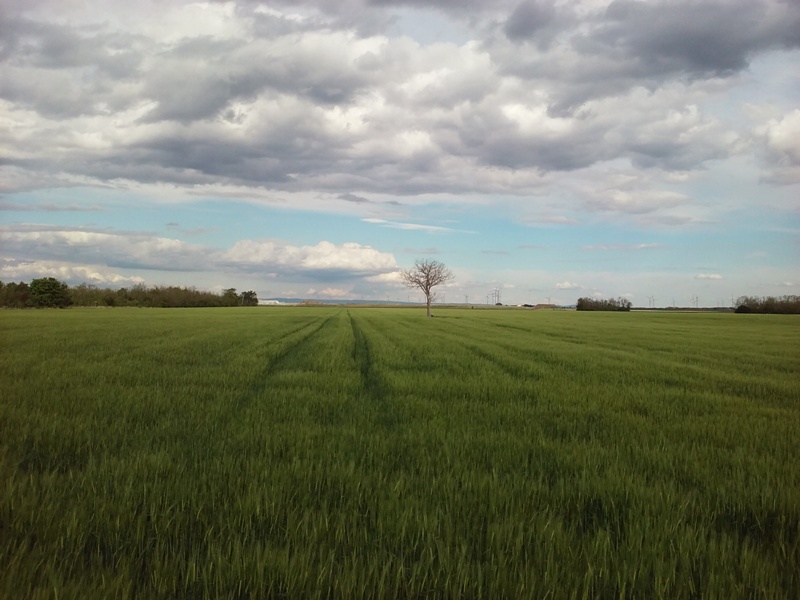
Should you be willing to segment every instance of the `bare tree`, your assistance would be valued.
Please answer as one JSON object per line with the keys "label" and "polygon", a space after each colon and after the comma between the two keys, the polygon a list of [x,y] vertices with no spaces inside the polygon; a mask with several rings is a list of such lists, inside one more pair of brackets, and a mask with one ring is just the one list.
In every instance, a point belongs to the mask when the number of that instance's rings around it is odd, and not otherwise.
{"label": "bare tree", "polygon": [[419,288],[424,294],[426,298],[427,316],[431,317],[431,305],[436,296],[433,291],[434,287],[445,283],[453,278],[453,275],[447,267],[442,263],[438,261],[429,259],[416,259],[413,268],[401,270],[401,278],[406,286],[412,288]]}

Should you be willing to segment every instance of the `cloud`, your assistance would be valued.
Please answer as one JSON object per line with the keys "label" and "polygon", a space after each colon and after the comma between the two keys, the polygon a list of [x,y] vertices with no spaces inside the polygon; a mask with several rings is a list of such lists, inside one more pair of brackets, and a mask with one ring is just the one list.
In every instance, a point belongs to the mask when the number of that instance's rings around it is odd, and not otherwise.
{"label": "cloud", "polygon": [[0,211],[31,212],[99,212],[105,210],[98,206],[85,206],[74,204],[36,203],[26,204],[28,203],[17,203],[0,200]]}
{"label": "cloud", "polygon": [[563,281],[565,282],[556,283],[554,288],[561,290],[570,290],[583,289],[583,286],[579,284],[567,281]]}
{"label": "cloud", "polygon": [[520,2],[509,16],[503,27],[504,34],[511,40],[518,41],[532,39],[542,32],[553,20],[556,14],[553,4],[546,2],[529,0]]}
{"label": "cloud", "polygon": [[74,285],[84,283],[99,285],[110,285],[117,286],[144,283],[144,279],[136,275],[125,275],[101,265],[77,265],[60,261],[20,261],[4,259],[0,259],[0,279],[7,281],[12,280],[30,281],[35,278],[44,277],[53,277]]}
{"label": "cloud", "polygon": [[572,112],[592,98],[622,94],[637,87],[653,90],[670,81],[694,82],[703,79],[732,77],[746,69],[754,56],[770,50],[797,48],[800,44],[800,9],[796,3],[742,0],[695,2],[691,0],[655,0],[647,2],[632,0],[617,0],[610,2],[585,2],[581,7],[569,11],[564,4],[559,9],[560,31],[555,33],[559,43],[520,51],[519,45],[525,38],[495,37],[490,47],[495,62],[504,70],[530,81],[556,81],[559,85],[550,87],[553,112]]}
{"label": "cloud", "polygon": [[68,261],[73,264],[93,265],[121,269],[141,269],[161,271],[183,271],[232,270],[266,277],[277,274],[290,278],[315,276],[329,280],[366,277],[390,273],[398,269],[393,254],[355,243],[334,244],[325,240],[314,245],[298,246],[277,240],[240,240],[227,249],[188,243],[146,232],[101,231],[84,228],[64,228],[26,224],[0,227],[0,244],[4,248],[13,248],[16,259],[31,262]]}
{"label": "cloud", "polygon": [[399,270],[367,277],[366,280],[372,283],[391,284],[401,286],[405,285],[401,276],[401,272]]}
{"label": "cloud", "polygon": [[0,241],[5,248],[13,248],[16,256],[25,259],[58,261],[67,257],[73,262],[127,269],[134,268],[169,271],[201,271],[208,265],[209,248],[147,233],[140,233],[94,230],[86,228],[61,228],[48,226],[22,225],[0,227]]}
{"label": "cloud", "polygon": [[317,276],[350,277],[375,275],[396,270],[397,264],[392,254],[379,251],[371,247],[353,243],[346,243],[338,246],[324,240],[313,246],[296,246],[273,240],[242,240],[220,255],[220,263],[248,271],[273,271],[284,273],[314,274]]}
{"label": "cloud", "polygon": [[781,118],[771,120],[758,132],[763,142],[769,164],[765,179],[775,183],[788,185],[800,183],[800,108],[788,113]]}
{"label": "cloud", "polygon": [[320,290],[313,288],[308,289],[306,293],[307,297],[322,297],[336,299],[346,298],[352,294],[351,290],[340,288],[335,288],[329,287]]}
{"label": "cloud", "polygon": [[[98,185],[121,181],[195,187],[209,185],[290,191],[313,190],[365,207],[369,192],[390,195],[493,193],[525,194],[541,186],[543,174],[581,170],[622,158],[643,168],[694,169],[732,154],[738,134],[700,108],[706,94],[700,82],[682,75],[723,74],[743,68],[748,57],[771,48],[796,47],[792,26],[799,12],[789,3],[736,1],[737,12],[711,5],[698,8],[693,2],[640,4],[618,0],[607,7],[584,1],[575,7],[532,1],[491,3],[436,3],[436,11],[470,27],[476,41],[423,45],[408,37],[388,37],[393,7],[412,6],[423,12],[429,4],[347,2],[336,8],[323,2],[277,3],[269,5],[168,3],[154,16],[111,1],[100,17],[75,5],[44,3],[26,16],[12,15],[7,24],[6,75],[0,85],[0,114],[16,123],[1,146],[13,191],[50,185],[52,178]],[[631,207],[620,197],[588,206],[598,210]],[[522,52],[518,44],[535,44]]]}
{"label": "cloud", "polygon": [[337,198],[348,202],[352,202],[358,204],[363,204],[370,203],[371,201],[361,196],[355,194],[349,193],[337,195],[339,197]]}
{"label": "cloud", "polygon": [[713,274],[701,273],[696,275],[695,274],[695,279],[708,280],[721,280],[723,279],[722,275],[718,274]]}
{"label": "cloud", "polygon": [[389,221],[378,218],[365,218],[361,220],[368,223],[377,224],[386,227],[405,230],[414,230],[430,232],[434,233],[460,231],[458,230],[439,226],[435,226],[412,223]]}

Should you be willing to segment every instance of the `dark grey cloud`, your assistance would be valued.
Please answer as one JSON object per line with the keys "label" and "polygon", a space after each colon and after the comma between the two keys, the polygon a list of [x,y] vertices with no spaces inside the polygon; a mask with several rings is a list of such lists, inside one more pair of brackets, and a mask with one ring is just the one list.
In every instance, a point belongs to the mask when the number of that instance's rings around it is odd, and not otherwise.
{"label": "dark grey cloud", "polygon": [[604,103],[601,109],[570,119],[553,119],[543,114],[522,115],[541,123],[527,128],[507,115],[497,104],[487,103],[464,114],[459,127],[450,129],[443,127],[436,133],[438,143],[447,153],[473,157],[481,164],[510,169],[536,169],[542,171],[571,171],[588,167],[597,163],[624,157],[641,167],[680,170],[699,168],[708,161],[728,156],[733,150],[735,139],[721,124],[691,109],[662,111],[657,97],[651,100],[653,105],[631,110],[639,99],[620,99]]}
{"label": "dark grey cloud", "polygon": [[769,48],[790,48],[800,46],[800,4],[793,2],[756,2],[749,0],[703,1],[676,1],[639,2],[631,0],[615,0],[608,8],[602,21],[593,33],[581,40],[577,47],[588,52],[600,51],[607,54],[612,48],[622,49],[626,56],[640,67],[643,73],[686,73],[692,75],[727,75],[746,68],[752,53]]}
{"label": "dark grey cloud", "polygon": [[539,32],[547,28],[555,18],[555,9],[551,3],[533,0],[527,0],[519,4],[510,15],[505,23],[503,30],[508,38],[515,41],[531,39]]}
{"label": "dark grey cloud", "polygon": [[0,81],[0,98],[13,102],[16,106],[30,108],[50,117],[68,117],[101,113],[128,108],[137,99],[124,92],[120,86],[137,78],[147,40],[141,36],[119,31],[110,32],[96,27],[73,27],[69,25],[34,21],[27,18],[0,18],[0,59],[3,63],[4,74]]}
{"label": "dark grey cloud", "polygon": [[[519,47],[538,32],[534,26],[541,21],[539,4],[524,3],[507,19],[503,38],[488,38],[486,44],[501,71],[547,87],[552,114],[571,114],[587,101],[624,93],[636,86],[653,91],[671,80],[697,80],[735,75],[748,67],[753,57],[766,51],[800,49],[800,3],[780,0],[656,0],[645,2],[634,0],[615,0],[604,10],[579,17],[563,7],[556,13],[558,25],[548,31],[547,45],[558,35],[559,45],[550,52],[534,52],[529,46]],[[507,38],[513,42],[510,46],[505,43]]]}
{"label": "dark grey cloud", "polygon": [[234,101],[251,101],[259,95],[278,98],[282,95],[294,96],[322,105],[349,105],[356,95],[372,83],[375,75],[362,69],[346,55],[340,55],[341,45],[326,53],[325,48],[307,47],[295,38],[273,39],[269,42],[230,40],[222,41],[207,37],[188,39],[158,55],[158,62],[144,77],[146,96],[158,103],[145,117],[145,121],[177,120],[183,123],[215,117]]}
{"label": "dark grey cloud", "polygon": [[787,49],[800,47],[800,5],[796,2],[755,2],[743,0],[720,2],[662,2],[653,6],[638,6],[628,0],[617,0],[609,9],[609,16],[614,20],[608,27],[611,35],[623,40],[633,53],[639,54],[649,65],[682,68],[693,73],[725,74],[745,68],[755,52],[771,48]]}
{"label": "dark grey cloud", "polygon": [[373,202],[368,199],[358,195],[350,193],[347,193],[338,195],[338,199],[358,204],[363,204],[370,203]]}
{"label": "dark grey cloud", "polygon": [[[620,159],[644,169],[695,170],[735,152],[737,137],[724,122],[702,112],[692,94],[702,95],[703,77],[717,78],[742,70],[758,52],[799,46],[800,4],[770,0],[614,2],[601,11],[538,0],[491,3],[387,1],[287,2],[238,3],[228,16],[237,27],[197,35],[189,26],[184,35],[122,30],[100,20],[77,26],[40,16],[10,17],[3,24],[4,77],[0,81],[0,96],[9,103],[9,119],[16,123],[25,110],[37,113],[9,132],[1,163],[14,169],[20,190],[59,177],[69,186],[83,178],[106,183],[118,180],[186,186],[228,185],[290,191],[319,190],[358,205],[372,193],[403,195],[513,190],[520,193],[518,172],[529,172],[528,181],[546,173],[578,170]],[[365,37],[352,23],[369,23],[369,29],[391,18],[391,10],[424,7],[455,16],[458,10],[476,20],[476,43],[422,45],[409,38]],[[795,150],[773,135],[769,155],[786,162]],[[792,180],[796,165],[773,176]]]}

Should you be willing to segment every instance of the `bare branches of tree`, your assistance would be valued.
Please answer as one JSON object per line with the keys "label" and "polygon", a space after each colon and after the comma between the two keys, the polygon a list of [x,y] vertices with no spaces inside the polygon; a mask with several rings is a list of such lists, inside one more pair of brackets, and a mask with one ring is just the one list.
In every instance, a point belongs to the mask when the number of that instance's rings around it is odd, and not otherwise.
{"label": "bare branches of tree", "polygon": [[413,268],[406,269],[401,271],[401,279],[407,287],[420,289],[426,297],[427,317],[431,317],[431,305],[435,297],[433,290],[434,287],[444,284],[453,278],[451,271],[442,263],[438,261],[429,259],[416,259]]}

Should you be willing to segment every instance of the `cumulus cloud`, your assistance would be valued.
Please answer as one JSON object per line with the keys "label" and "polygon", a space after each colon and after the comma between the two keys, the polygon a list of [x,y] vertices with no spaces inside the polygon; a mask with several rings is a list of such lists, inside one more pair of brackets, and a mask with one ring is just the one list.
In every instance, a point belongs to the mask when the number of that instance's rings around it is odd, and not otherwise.
{"label": "cumulus cloud", "polygon": [[401,276],[401,272],[399,270],[367,277],[366,280],[372,283],[390,284],[394,285],[403,286],[405,285]]}
{"label": "cumulus cloud", "polygon": [[556,12],[552,3],[548,2],[528,0],[520,3],[509,16],[504,25],[503,30],[508,38],[515,41],[532,39],[540,35],[542,31],[547,29],[555,17]]}
{"label": "cumulus cloud", "polygon": [[788,113],[781,118],[771,120],[759,132],[764,144],[769,162],[769,168],[765,179],[782,184],[793,184],[800,183],[800,108]]}
{"label": "cumulus cloud", "polygon": [[[6,157],[3,169],[16,169],[13,190],[46,185],[47,178],[82,178],[90,184],[118,181],[194,186],[211,184],[283,190],[314,190],[337,195],[343,201],[369,206],[367,192],[401,195],[504,191],[518,194],[534,190],[543,173],[584,169],[621,158],[646,168],[693,169],[732,153],[738,134],[699,107],[704,93],[695,83],[700,75],[720,77],[743,70],[751,56],[769,49],[797,47],[798,9],[793,3],[737,1],[735,8],[692,2],[555,3],[544,0],[491,3],[436,3],[434,8],[456,21],[469,23],[476,40],[464,43],[419,44],[410,37],[388,37],[393,7],[410,4],[386,2],[279,2],[265,6],[239,3],[159,5],[158,19],[123,3],[109,2],[101,17],[74,5],[44,2],[34,11],[11,10],[5,26],[4,77],[0,86],[0,117],[13,124],[0,147]],[[790,139],[794,126],[789,122],[771,132],[771,149],[792,156],[781,139]]]}
{"label": "cumulus cloud", "polygon": [[379,251],[371,247],[353,243],[346,243],[339,246],[324,240],[313,246],[296,246],[273,240],[242,240],[220,255],[221,263],[251,271],[256,269],[286,272],[312,273],[318,276],[331,275],[369,276],[395,270],[397,266],[392,254]]}
{"label": "cumulus cloud", "polygon": [[800,9],[796,3],[746,0],[721,1],[659,0],[644,2],[633,0],[615,0],[611,2],[588,2],[570,11],[565,4],[559,7],[559,20],[568,24],[557,33],[559,42],[551,51],[519,51],[520,38],[496,37],[490,51],[501,68],[528,80],[555,80],[561,84],[552,88],[552,110],[557,111],[572,111],[588,100],[599,95],[612,96],[640,86],[652,91],[669,80],[694,81],[703,78],[731,77],[745,69],[754,55],[772,49],[787,49],[800,47],[800,37],[797,33],[800,22]]}
{"label": "cumulus cloud", "polygon": [[797,28],[800,23],[800,11],[794,3],[776,2],[754,2],[746,0],[696,2],[689,0],[660,0],[644,3],[633,0],[616,0],[608,6],[603,19],[585,39],[586,51],[606,48],[611,44],[623,50],[634,67],[657,73],[684,73],[692,75],[725,75],[744,69],[753,53],[768,47],[788,48],[798,46],[800,39]]}
{"label": "cumulus cloud", "polygon": [[84,283],[99,285],[123,286],[144,283],[144,279],[136,275],[125,275],[101,265],[80,265],[59,261],[24,261],[4,259],[0,259],[0,279],[7,281],[12,280],[29,281],[34,278],[45,277],[53,277],[74,285]]}
{"label": "cumulus cloud", "polygon": [[721,280],[723,279],[722,275],[719,274],[715,274],[701,273],[696,275],[695,274],[695,279],[708,280]]}
{"label": "cumulus cloud", "polygon": [[398,269],[394,255],[368,246],[352,243],[337,245],[324,240],[314,245],[298,246],[277,240],[240,240],[228,249],[223,249],[190,243],[145,232],[100,231],[83,228],[71,229],[27,224],[0,227],[0,247],[13,250],[17,261],[52,265],[56,261],[68,261],[73,264],[91,265],[80,269],[104,267],[94,279],[102,280],[108,268],[165,271],[204,271],[217,269],[259,274],[264,277],[277,274],[302,278],[312,276],[329,280],[362,278],[392,273]]}
{"label": "cumulus cloud", "polygon": [[563,281],[565,282],[560,282],[555,284],[555,288],[561,290],[572,290],[583,289],[583,286],[579,284],[567,281]]}
{"label": "cumulus cloud", "polygon": [[17,257],[45,260],[60,260],[67,256],[76,263],[99,264],[119,268],[138,268],[169,271],[200,271],[208,265],[209,248],[147,233],[113,232],[78,228],[70,229],[51,226],[23,225],[0,227],[0,241],[5,249],[13,248]]}

